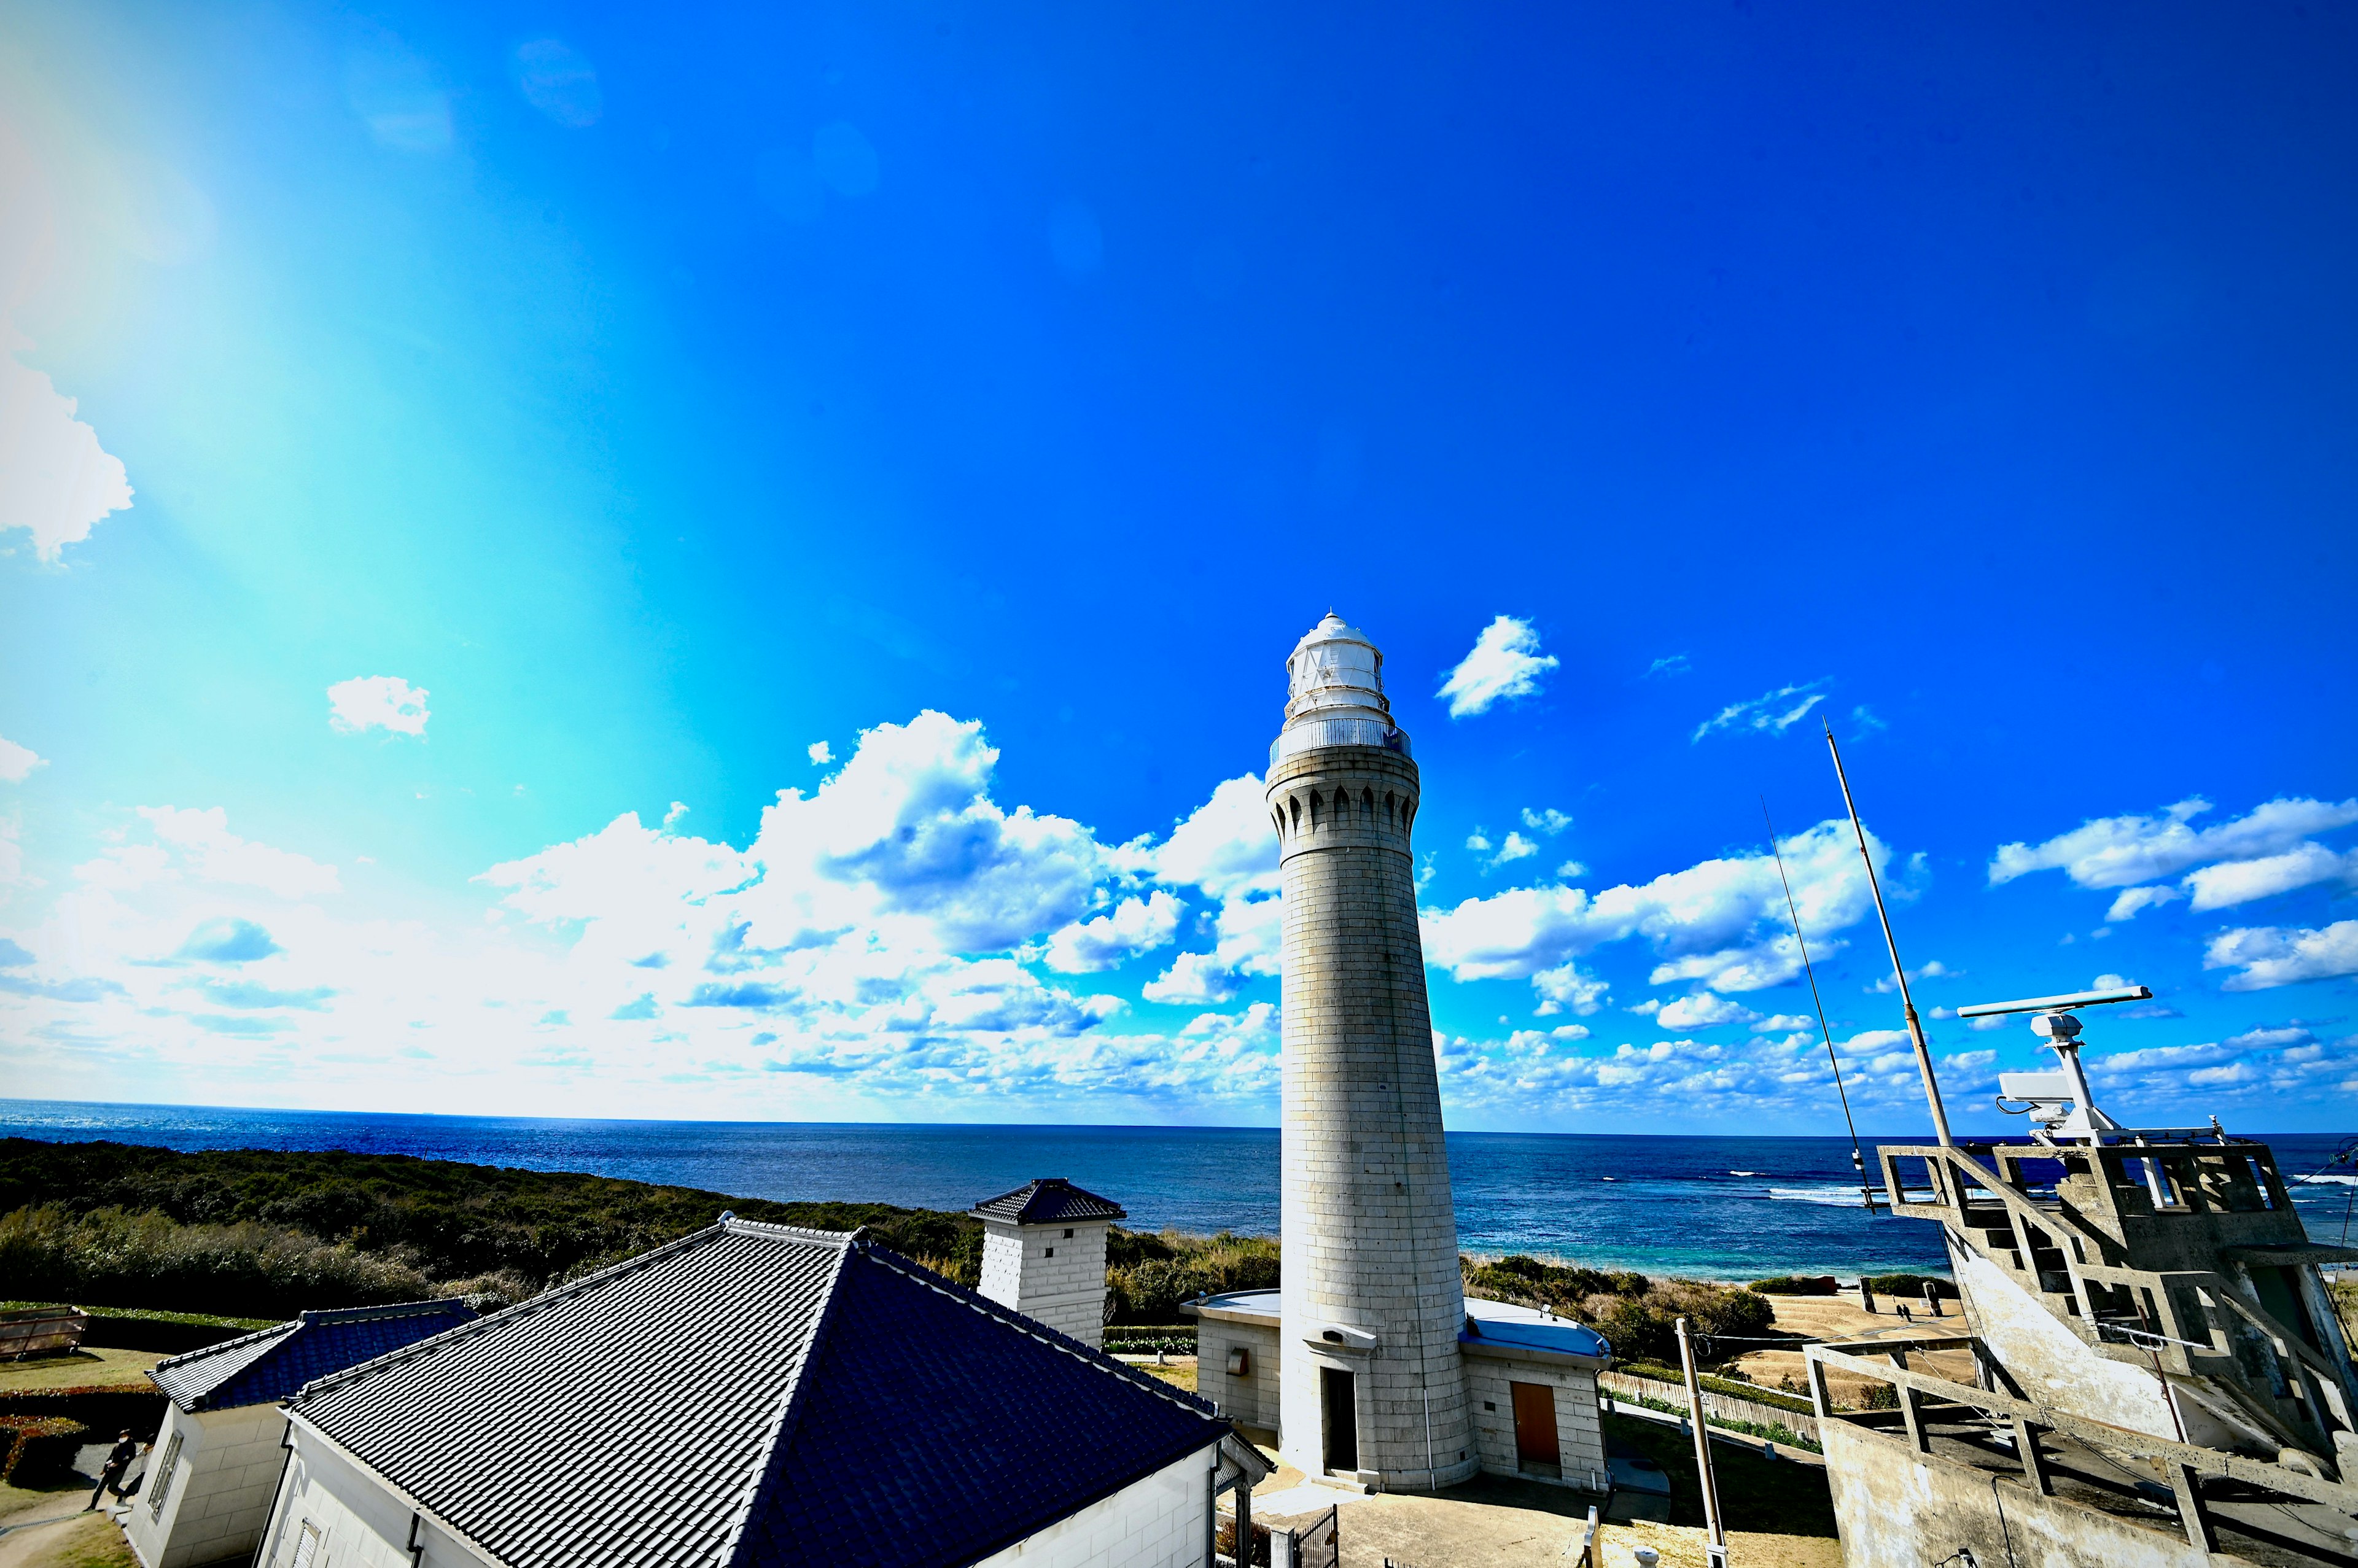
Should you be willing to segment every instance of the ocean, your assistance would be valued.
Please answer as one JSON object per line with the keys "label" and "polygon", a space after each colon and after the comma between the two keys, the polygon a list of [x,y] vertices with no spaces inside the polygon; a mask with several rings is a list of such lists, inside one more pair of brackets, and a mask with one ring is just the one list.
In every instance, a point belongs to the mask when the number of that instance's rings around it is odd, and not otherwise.
{"label": "ocean", "polygon": [[[1063,1176],[1124,1204],[1132,1227],[1274,1234],[1279,1230],[1279,1141],[1275,1129],[580,1120],[0,1100],[0,1135],[59,1141],[110,1140],[189,1151],[233,1148],[350,1151],[603,1175],[779,1200],[838,1199],[957,1210],[1037,1176]],[[1597,1267],[1737,1281],[1778,1273],[1945,1271],[1939,1230],[1931,1223],[1865,1214],[1851,1181],[1847,1142],[1840,1138],[1466,1133],[1447,1135],[1461,1248],[1474,1253],[1523,1253]],[[2349,1232],[2358,1185],[2342,1173],[2294,1186],[2311,1238],[2334,1241]],[[2344,1139],[2311,1134],[2270,1138],[2288,1178],[2322,1168]],[[1886,1139],[1889,1143],[1930,1141],[1929,1134]]]}

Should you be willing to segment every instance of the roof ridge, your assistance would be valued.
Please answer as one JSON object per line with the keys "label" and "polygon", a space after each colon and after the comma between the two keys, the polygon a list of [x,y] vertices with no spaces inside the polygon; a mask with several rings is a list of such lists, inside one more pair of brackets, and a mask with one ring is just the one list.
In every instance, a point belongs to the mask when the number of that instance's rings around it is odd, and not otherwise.
{"label": "roof ridge", "polygon": [[159,1360],[147,1373],[152,1378],[154,1374],[252,1344],[267,1336],[287,1335],[302,1325],[298,1317]]}
{"label": "roof ridge", "polygon": [[482,1332],[527,1316],[547,1305],[579,1294],[671,1254],[717,1238],[728,1232],[725,1221],[712,1224],[584,1276],[551,1288],[534,1296],[374,1358],[311,1381],[297,1391],[288,1403],[300,1401],[356,1380],[391,1364],[427,1353],[463,1336]]}
{"label": "roof ridge", "polygon": [[748,1524],[773,1487],[773,1457],[800,1416],[803,1396],[809,1386],[807,1374],[819,1355],[833,1319],[838,1288],[853,1262],[865,1255],[866,1244],[856,1240],[859,1231],[841,1234],[847,1241],[813,1317],[811,1328],[802,1340],[800,1352],[783,1384],[773,1416],[753,1463],[750,1485],[739,1489],[739,1499],[729,1519],[717,1561],[723,1565],[733,1563]]}
{"label": "roof ridge", "polygon": [[833,1231],[779,1223],[749,1220],[725,1211],[720,1220],[716,1222],[719,1227],[733,1233],[771,1236],[780,1238],[848,1246],[860,1230]]}
{"label": "roof ridge", "polygon": [[990,1316],[1092,1367],[1163,1397],[1196,1415],[1225,1421],[1214,1402],[1139,1371],[1099,1349],[1094,1349],[1047,1325],[944,1277],[876,1242],[862,1241],[857,1249],[882,1265],[963,1303],[985,1316]]}
{"label": "roof ridge", "polygon": [[380,1318],[410,1315],[424,1315],[429,1312],[466,1303],[465,1298],[458,1295],[406,1302],[328,1309],[307,1309],[295,1320],[296,1325],[369,1321]]}

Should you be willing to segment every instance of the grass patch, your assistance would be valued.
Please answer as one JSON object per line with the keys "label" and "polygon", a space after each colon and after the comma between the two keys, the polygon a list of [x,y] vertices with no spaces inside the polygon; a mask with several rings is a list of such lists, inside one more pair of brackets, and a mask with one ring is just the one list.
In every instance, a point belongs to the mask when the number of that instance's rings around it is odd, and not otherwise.
{"label": "grass patch", "polygon": [[146,1390],[150,1386],[143,1374],[161,1358],[155,1353],[109,1348],[43,1356],[16,1362],[0,1361],[0,1393],[70,1388],[124,1386]]}
{"label": "grass patch", "polygon": [[1151,1363],[1136,1363],[1136,1369],[1191,1393],[1198,1392],[1198,1368],[1194,1363],[1157,1365]]}
{"label": "grass patch", "polygon": [[[1697,1383],[1704,1390],[1725,1397],[1750,1400],[1804,1414],[1814,1414],[1814,1409],[1807,1399],[1756,1384],[1700,1373]],[[1678,1370],[1666,1366],[1639,1361],[1616,1364],[1609,1369],[1683,1388],[1683,1375]]]}

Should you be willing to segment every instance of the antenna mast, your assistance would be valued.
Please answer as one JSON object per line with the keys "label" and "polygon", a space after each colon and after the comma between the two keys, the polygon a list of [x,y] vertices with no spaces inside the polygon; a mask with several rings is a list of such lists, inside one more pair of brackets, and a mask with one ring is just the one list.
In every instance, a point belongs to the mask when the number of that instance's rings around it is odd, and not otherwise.
{"label": "antenna mast", "polygon": [[1906,1021],[1934,1125],[1938,1143],[1944,1148],[1953,1145],[1924,1033],[1909,986],[1855,801],[1841,761],[1838,746],[1829,723],[1824,731],[1867,877],[1893,967],[1895,980],[1903,1002]]}
{"label": "antenna mast", "polygon": [[1872,1215],[1877,1210],[1866,1173],[1861,1149],[1826,1017],[1800,923],[1797,907],[1781,860],[1781,851],[1764,795],[1761,802],[1771,845],[1797,942],[1804,966],[1852,1145],[1853,1161],[1865,1206]]}

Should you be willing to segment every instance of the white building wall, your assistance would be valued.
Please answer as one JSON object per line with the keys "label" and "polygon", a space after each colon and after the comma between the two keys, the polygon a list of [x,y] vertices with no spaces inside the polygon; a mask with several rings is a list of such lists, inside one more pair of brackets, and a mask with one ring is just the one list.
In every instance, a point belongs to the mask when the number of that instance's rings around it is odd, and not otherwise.
{"label": "white building wall", "polygon": [[1522,1475],[1515,1434],[1511,1383],[1541,1384],[1552,1388],[1562,1480],[1576,1485],[1585,1482],[1587,1471],[1603,1471],[1606,1465],[1595,1374],[1585,1368],[1494,1357],[1468,1353],[1464,1360],[1481,1465],[1486,1472],[1509,1476]]}
{"label": "white building wall", "polygon": [[1102,1345],[1108,1221],[1021,1226],[987,1218],[980,1293],[1094,1348]]}
{"label": "white building wall", "polygon": [[[1207,1315],[1198,1320],[1198,1391],[1215,1402],[1230,1420],[1267,1435],[1278,1433],[1281,1418],[1280,1335],[1278,1326],[1217,1319]],[[1245,1350],[1248,1365],[1243,1377],[1232,1377],[1227,1368],[1231,1351]]]}
{"label": "white building wall", "polygon": [[349,1461],[338,1451],[297,1425],[292,1439],[294,1449],[254,1568],[293,1568],[305,1524],[318,1530],[321,1540],[312,1568],[487,1568],[487,1560],[429,1521],[417,1519],[417,1536],[424,1550],[414,1558],[409,1549],[414,1510],[373,1475]]}
{"label": "white building wall", "polygon": [[1215,1444],[1188,1455],[979,1563],[979,1568],[1200,1568],[1206,1563]]}
{"label": "white building wall", "polygon": [[[168,1486],[160,1473],[150,1476],[133,1502],[124,1527],[134,1551],[146,1568],[195,1568],[222,1562],[250,1560],[266,1519],[285,1459],[279,1442],[286,1418],[274,1402],[190,1413],[170,1405],[152,1452],[158,1465],[177,1435],[181,1441]],[[163,1508],[151,1506],[160,1497]]]}

